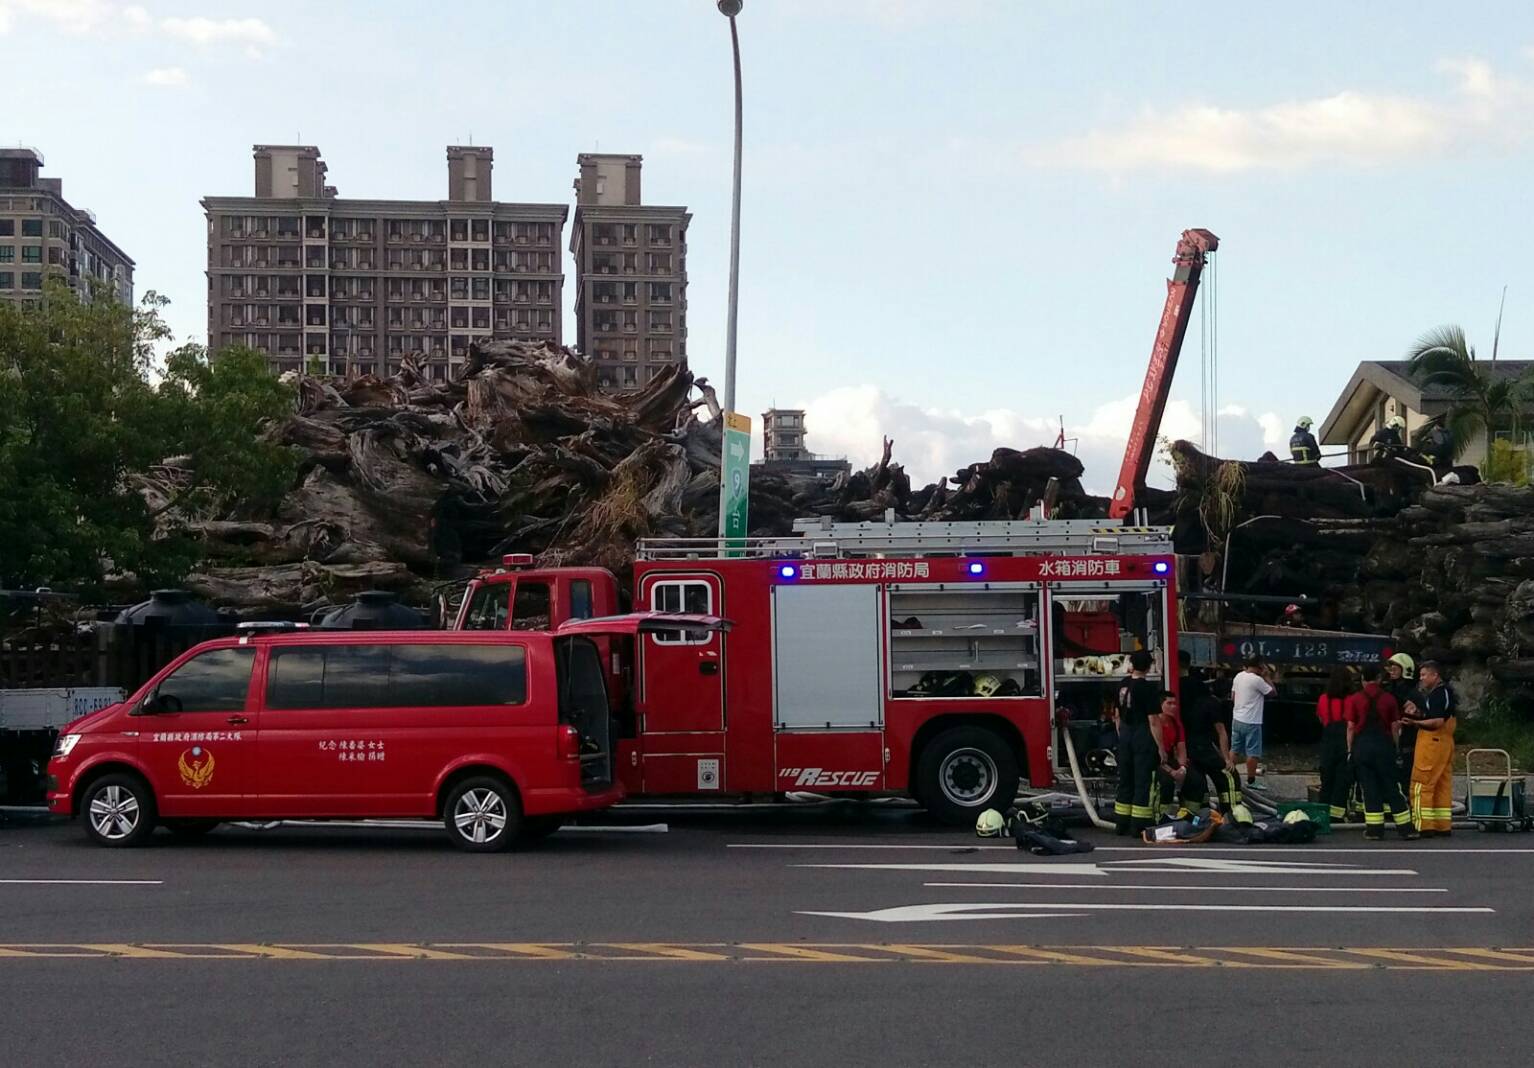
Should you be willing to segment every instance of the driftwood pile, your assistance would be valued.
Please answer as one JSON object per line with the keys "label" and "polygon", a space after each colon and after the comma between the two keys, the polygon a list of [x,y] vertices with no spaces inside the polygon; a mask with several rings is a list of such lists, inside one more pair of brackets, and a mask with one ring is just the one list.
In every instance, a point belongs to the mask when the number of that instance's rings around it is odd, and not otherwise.
{"label": "driftwood pile", "polygon": [[[206,563],[185,585],[211,602],[249,616],[306,614],[369,589],[395,590],[412,603],[427,604],[433,586],[456,581],[507,553],[532,553],[542,565],[589,564],[627,572],[636,539],[648,536],[711,537],[718,527],[719,407],[706,380],[670,367],[637,393],[617,397],[599,392],[594,367],[574,352],[549,344],[494,342],[472,348],[465,371],[448,383],[432,382],[408,359],[397,376],[343,379],[289,375],[297,393],[296,411],[270,434],[302,455],[296,483],[272,514],[187,515],[170,508],[162,519],[200,537]],[[914,489],[887,439],[877,465],[828,481],[776,465],[754,467],[749,485],[752,535],[788,535],[795,519],[825,515],[840,521],[878,519],[891,510],[902,519],[949,520],[1017,518],[1049,492],[1058,516],[1103,515],[1103,503],[1082,493],[1080,462],[1064,451],[1001,449],[934,485]],[[182,470],[173,458],[141,482],[141,490],[156,507],[174,498]]]}
{"label": "driftwood pile", "polygon": [[[1225,592],[1310,597],[1304,616],[1311,626],[1390,635],[1401,650],[1453,664],[1460,695],[1475,703],[1494,681],[1518,701],[1534,700],[1534,488],[1478,483],[1475,468],[1455,468],[1458,484],[1433,485],[1420,469],[1388,461],[1333,471],[1272,463],[1221,462],[1180,441],[1172,449],[1180,479],[1175,511],[1180,552],[1200,552],[1206,584],[1217,589],[1228,570]],[[1228,616],[1275,623],[1282,605],[1250,607],[1232,604]],[[1229,534],[1229,561],[1224,560],[1225,535]]]}

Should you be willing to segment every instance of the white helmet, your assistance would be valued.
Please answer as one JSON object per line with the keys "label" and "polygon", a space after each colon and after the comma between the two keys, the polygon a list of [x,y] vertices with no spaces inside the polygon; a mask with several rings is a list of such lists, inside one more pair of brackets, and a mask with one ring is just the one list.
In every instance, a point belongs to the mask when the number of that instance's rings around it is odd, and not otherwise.
{"label": "white helmet", "polygon": [[1394,415],[1387,420],[1386,425],[1391,428],[1400,430],[1406,428],[1406,421],[1401,415]]}
{"label": "white helmet", "polygon": [[1307,416],[1301,416],[1296,422],[1297,427],[1308,430],[1313,424],[1313,420]]}
{"label": "white helmet", "polygon": [[1006,820],[1000,812],[994,809],[987,809],[980,814],[976,826],[976,835],[983,837],[1003,837],[1006,832]]}

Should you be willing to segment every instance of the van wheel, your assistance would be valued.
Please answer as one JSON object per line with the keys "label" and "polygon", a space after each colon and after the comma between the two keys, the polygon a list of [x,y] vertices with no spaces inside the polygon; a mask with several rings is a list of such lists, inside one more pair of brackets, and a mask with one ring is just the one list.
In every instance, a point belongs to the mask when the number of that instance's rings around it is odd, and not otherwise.
{"label": "van wheel", "polygon": [[1003,812],[1015,799],[1020,780],[1017,758],[1010,746],[996,732],[980,727],[965,726],[950,729],[933,738],[922,750],[917,769],[915,794],[930,813],[942,822],[957,826],[972,825],[981,812],[993,808]]}
{"label": "van wheel", "polygon": [[153,832],[156,822],[156,813],[152,794],[146,782],[134,775],[118,773],[104,776],[89,785],[81,797],[80,818],[88,838],[100,845],[114,847],[130,847],[142,844]]}
{"label": "van wheel", "polygon": [[210,819],[170,819],[163,822],[167,829],[178,837],[192,838],[205,835],[221,825],[221,821]]}
{"label": "van wheel", "polygon": [[468,778],[457,785],[448,796],[443,811],[444,824],[455,845],[464,850],[474,852],[498,852],[511,848],[521,831],[522,819],[520,804],[515,791],[503,780],[487,776]]}

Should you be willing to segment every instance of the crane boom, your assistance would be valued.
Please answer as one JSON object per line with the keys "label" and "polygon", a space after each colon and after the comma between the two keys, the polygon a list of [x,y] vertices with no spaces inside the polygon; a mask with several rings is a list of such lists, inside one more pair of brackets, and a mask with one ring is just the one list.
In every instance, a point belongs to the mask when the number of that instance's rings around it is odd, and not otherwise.
{"label": "crane boom", "polygon": [[1132,513],[1146,476],[1183,341],[1189,324],[1206,256],[1218,248],[1218,237],[1208,230],[1190,229],[1183,232],[1176,246],[1173,277],[1167,281],[1167,295],[1117,483],[1109,508],[1109,517],[1123,519]]}

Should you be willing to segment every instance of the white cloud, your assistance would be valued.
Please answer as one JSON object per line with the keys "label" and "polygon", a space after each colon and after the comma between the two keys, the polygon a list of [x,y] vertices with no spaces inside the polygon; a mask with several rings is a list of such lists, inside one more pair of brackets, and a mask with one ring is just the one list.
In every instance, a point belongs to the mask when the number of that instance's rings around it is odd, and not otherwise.
{"label": "white cloud", "polygon": [[278,36],[263,20],[254,17],[214,19],[202,16],[188,18],[170,17],[161,20],[160,28],[168,36],[200,45],[233,43],[255,48],[275,44]]}
{"label": "white cloud", "polygon": [[152,69],[143,76],[142,80],[144,84],[152,86],[174,88],[185,86],[189,80],[187,72],[182,67],[168,67]]}
{"label": "white cloud", "polygon": [[144,8],[138,5],[129,5],[122,10],[123,19],[132,29],[141,31],[150,27],[151,21],[149,14]]}
{"label": "white cloud", "polygon": [[101,27],[115,14],[114,5],[104,0],[0,0],[0,32],[4,32],[23,19],[28,18],[38,19],[69,33],[89,33]]}
{"label": "white cloud", "polygon": [[1534,87],[1519,80],[1500,77],[1488,62],[1474,57],[1442,60],[1435,67],[1454,81],[1449,90],[1428,97],[1344,89],[1328,96],[1279,102],[1245,110],[1198,102],[1143,110],[1137,118],[1116,127],[1094,130],[1031,150],[1028,154],[1038,164],[1118,172],[1150,168],[1193,169],[1223,174],[1258,169],[1296,169],[1319,165],[1369,166],[1443,156],[1467,146],[1502,139],[1534,118]]}
{"label": "white cloud", "polygon": [[[876,461],[884,435],[895,439],[894,458],[905,466],[914,483],[926,484],[974,462],[986,460],[997,446],[1021,449],[1053,444],[1060,430],[1058,418],[1000,408],[972,413],[923,406],[891,396],[876,385],[837,388],[806,403],[807,444],[815,453],[847,456],[856,468]],[[1083,484],[1089,492],[1107,496],[1115,482],[1138,398],[1136,393],[1098,406],[1083,420],[1066,418],[1067,445],[1085,464]],[[1228,405],[1220,410],[1219,424],[1222,455],[1253,460],[1270,448],[1278,452],[1288,438],[1284,423],[1276,413],[1253,415],[1241,405]],[[1168,404],[1158,437],[1198,441],[1201,419],[1196,407],[1176,399]],[[1159,455],[1153,465],[1149,483],[1165,487],[1172,485],[1171,470]]]}

